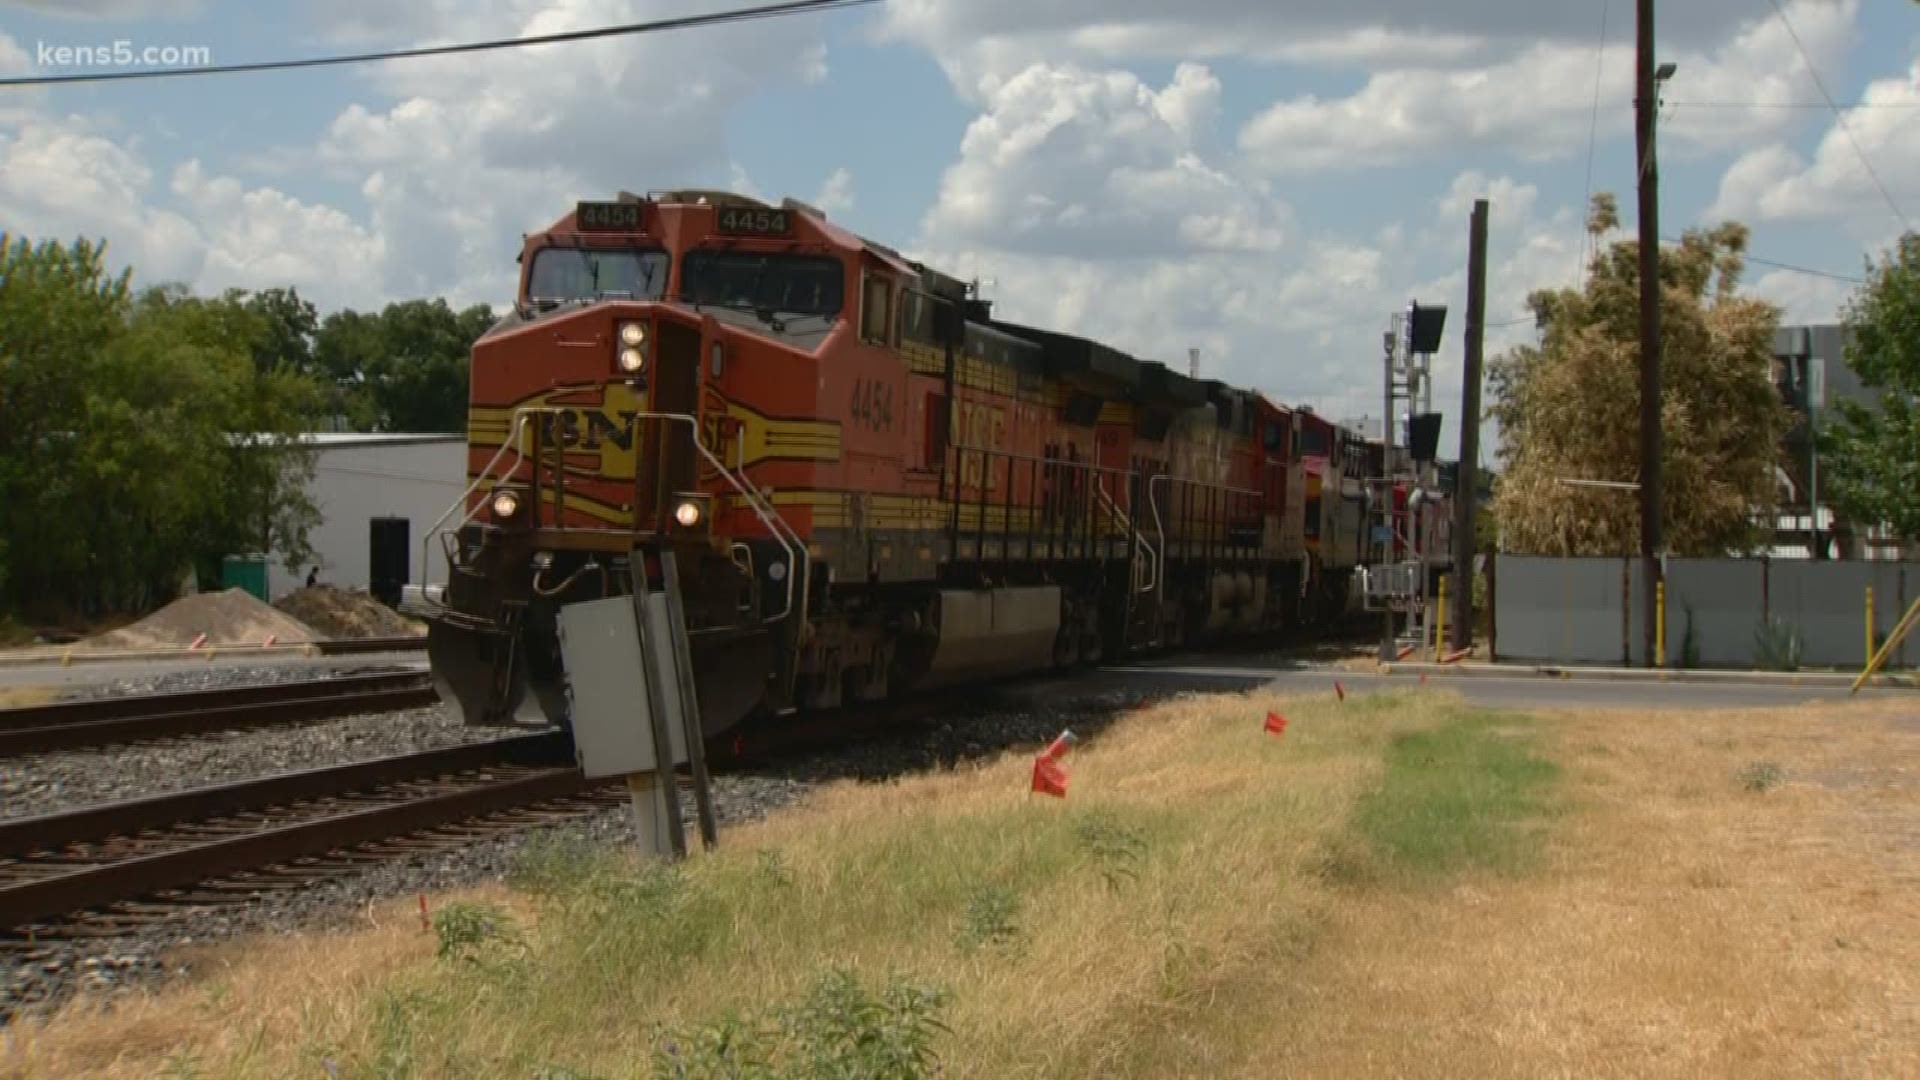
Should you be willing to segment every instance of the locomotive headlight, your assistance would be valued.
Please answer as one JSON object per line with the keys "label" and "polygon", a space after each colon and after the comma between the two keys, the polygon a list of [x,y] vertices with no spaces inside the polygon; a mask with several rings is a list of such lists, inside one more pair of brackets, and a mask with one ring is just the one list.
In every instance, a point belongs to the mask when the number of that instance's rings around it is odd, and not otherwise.
{"label": "locomotive headlight", "polygon": [[502,520],[510,519],[516,515],[520,506],[520,496],[516,491],[509,489],[500,489],[493,493],[490,505],[495,517]]}
{"label": "locomotive headlight", "polygon": [[690,529],[698,525],[702,518],[703,512],[699,503],[693,500],[684,500],[677,505],[674,511],[674,518],[681,527]]}
{"label": "locomotive headlight", "polygon": [[620,347],[616,355],[617,365],[624,374],[633,375],[639,374],[646,364],[649,334],[646,324],[634,322],[620,324],[617,334]]}

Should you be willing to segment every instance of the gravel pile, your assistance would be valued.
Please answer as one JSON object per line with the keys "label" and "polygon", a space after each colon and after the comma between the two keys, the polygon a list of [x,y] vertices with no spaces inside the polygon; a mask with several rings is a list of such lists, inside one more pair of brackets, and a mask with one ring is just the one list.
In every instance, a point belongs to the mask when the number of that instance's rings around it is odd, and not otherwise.
{"label": "gravel pile", "polygon": [[[366,918],[368,902],[501,880],[528,844],[553,838],[612,847],[634,842],[630,812],[624,805],[431,855],[400,859],[299,889],[267,893],[227,907],[187,911],[121,938],[56,942],[27,955],[15,944],[0,955],[0,1017],[63,999],[77,990],[104,992],[148,986],[191,971],[176,955],[181,948],[248,933],[344,927]],[[1088,690],[1082,681],[1077,691],[1041,684],[958,702],[943,717],[843,747],[790,757],[766,767],[714,777],[715,810],[724,830],[799,802],[816,785],[837,780],[877,781],[1047,742],[1068,726],[1085,739],[1131,710],[1177,695],[1164,690]],[[389,740],[382,752],[397,752],[392,740],[460,739],[461,729],[433,709],[324,725],[359,729],[363,737]],[[77,761],[66,780],[102,791],[123,790],[133,780],[123,767],[94,766],[91,778]],[[333,748],[352,744],[349,737],[283,730],[266,733],[265,744],[301,733]],[[271,771],[260,763],[278,753],[259,745],[247,765],[228,770],[236,776]],[[230,749],[200,760],[200,768],[220,770]],[[309,749],[280,755],[318,765]],[[156,771],[179,770],[181,765],[158,765]]]}

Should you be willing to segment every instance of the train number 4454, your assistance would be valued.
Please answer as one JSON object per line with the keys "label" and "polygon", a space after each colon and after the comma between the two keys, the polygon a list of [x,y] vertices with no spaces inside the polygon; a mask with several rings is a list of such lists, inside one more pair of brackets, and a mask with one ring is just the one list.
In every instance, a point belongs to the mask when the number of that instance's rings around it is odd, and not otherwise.
{"label": "train number 4454", "polygon": [[889,431],[892,427],[894,398],[892,384],[876,380],[862,379],[855,380],[850,412],[853,420],[875,431]]}

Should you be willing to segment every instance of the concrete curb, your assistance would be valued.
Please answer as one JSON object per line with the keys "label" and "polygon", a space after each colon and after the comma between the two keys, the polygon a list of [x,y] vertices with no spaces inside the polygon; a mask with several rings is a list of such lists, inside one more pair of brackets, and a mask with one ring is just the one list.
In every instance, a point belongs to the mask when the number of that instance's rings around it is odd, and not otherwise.
{"label": "concrete curb", "polygon": [[[1759,685],[1767,686],[1850,687],[1858,676],[1839,672],[1774,672],[1719,670],[1640,669],[1480,663],[1462,664],[1442,664],[1426,662],[1397,662],[1380,665],[1381,674],[1406,674],[1453,678],[1494,677],[1530,677],[1601,681],[1680,682]],[[1920,688],[1920,679],[1914,676],[1877,674],[1864,685],[1877,688]]]}

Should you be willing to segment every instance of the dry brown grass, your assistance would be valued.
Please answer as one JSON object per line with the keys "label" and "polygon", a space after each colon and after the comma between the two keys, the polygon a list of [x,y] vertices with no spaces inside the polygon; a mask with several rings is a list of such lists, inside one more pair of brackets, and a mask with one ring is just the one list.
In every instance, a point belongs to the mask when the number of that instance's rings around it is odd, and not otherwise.
{"label": "dry brown grass", "polygon": [[[973,1077],[1713,1076],[1920,1075],[1914,973],[1920,952],[1914,888],[1920,869],[1914,750],[1920,731],[1892,705],[1763,714],[1556,717],[1530,731],[1562,763],[1562,802],[1532,873],[1363,881],[1329,871],[1354,844],[1355,805],[1383,779],[1382,753],[1394,736],[1462,720],[1455,698],[1440,694],[1283,703],[1292,723],[1283,741],[1256,735],[1268,698],[1231,697],[1164,708],[1124,723],[1072,756],[1072,798],[1064,804],[1026,797],[1024,757],[883,785],[837,785],[796,811],[728,836],[726,851],[688,867],[686,896],[726,908],[711,922],[637,919],[587,925],[586,940],[548,940],[528,982],[450,971],[406,906],[382,908],[378,927],[347,935],[288,937],[203,957],[195,983],[101,1013],[81,1005],[51,1023],[0,1031],[0,1078],[324,1077],[323,1060],[344,1062],[340,1077],[524,1077],[549,1060],[607,1079],[644,1076],[650,1022],[703,1021],[733,1007],[793,998],[825,964],[845,964],[873,983],[892,971],[952,988],[945,1075]],[[972,950],[955,946],[970,896],[985,885],[1018,897],[1013,946]],[[1141,839],[1135,875],[1116,889],[1103,880],[1082,840],[1097,822]],[[531,924],[534,941],[571,926],[565,912],[495,891]],[[1751,791],[1741,772],[1758,761],[1779,764],[1781,783]],[[780,854],[771,883],[761,851]]]}
{"label": "dry brown grass", "polygon": [[[1323,948],[1301,984],[1276,993],[1273,1006],[1287,1017],[1240,1072],[1248,1076],[1657,1076],[1690,1077],[1920,1076],[1920,899],[1920,731],[1907,704],[1750,713],[1582,714],[1552,718],[1556,756],[1567,766],[1569,795],[1580,808],[1555,833],[1548,872],[1525,880],[1463,882],[1440,895],[1357,895],[1338,906]],[[1755,763],[1777,764],[1781,783],[1755,791],[1743,779]]]}
{"label": "dry brown grass", "polygon": [[[796,997],[826,965],[846,965],[874,983],[893,971],[953,989],[952,1038],[941,1046],[951,1076],[1156,1075],[1196,1051],[1226,1068],[1233,1049],[1186,1046],[1189,1021],[1296,952],[1324,916],[1325,892],[1313,870],[1379,772],[1380,748],[1392,732],[1439,723],[1454,707],[1430,698],[1346,704],[1252,696],[1176,704],[1121,723],[1071,755],[1072,797],[1065,804],[1026,795],[1027,757],[879,785],[840,784],[816,795],[805,808],[729,835],[725,851],[687,867],[688,890],[725,903],[720,926],[677,914],[589,926],[582,941],[548,942],[541,971],[512,992],[435,962],[416,918],[391,908],[377,931],[273,940],[203,965],[195,985],[120,1002],[111,1016],[80,1006],[45,1026],[19,1024],[0,1041],[0,1077],[149,1078],[190,1053],[199,1077],[319,1075],[324,1060],[371,1063],[393,1049],[377,1013],[415,990],[435,1000],[407,1021],[413,1077],[524,1076],[537,1052],[605,1076],[632,1076],[651,1045],[647,1022],[703,1022],[729,1009]],[[1018,898],[1016,945],[976,951],[957,946],[972,895],[999,887]],[[1109,828],[1139,841],[1137,864],[1110,885],[1086,841],[1086,828]],[[1259,730],[1268,705],[1284,707],[1293,725],[1278,741]],[[759,852],[778,852],[782,881],[768,883]],[[669,955],[686,946],[697,954],[682,964]]]}

